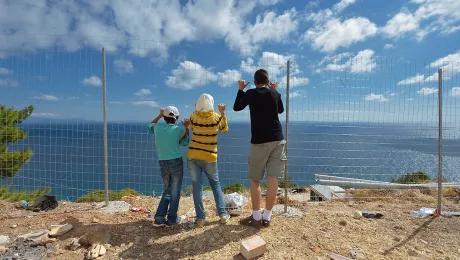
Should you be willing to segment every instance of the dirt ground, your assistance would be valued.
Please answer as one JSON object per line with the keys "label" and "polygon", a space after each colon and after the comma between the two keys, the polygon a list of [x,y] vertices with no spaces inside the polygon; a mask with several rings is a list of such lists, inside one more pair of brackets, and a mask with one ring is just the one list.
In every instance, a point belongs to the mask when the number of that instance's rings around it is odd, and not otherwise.
{"label": "dirt ground", "polygon": [[[268,252],[258,259],[329,259],[332,253],[339,254],[351,258],[350,251],[354,250],[362,253],[357,259],[460,259],[460,217],[430,217],[419,219],[409,216],[410,211],[429,206],[433,207],[435,204],[427,205],[426,201],[420,202],[402,199],[394,202],[382,201],[361,202],[357,201],[310,204],[303,207],[306,215],[297,219],[274,216],[271,227],[259,230],[238,225],[239,218],[232,218],[227,225],[218,224],[215,214],[214,201],[205,200],[209,223],[202,229],[191,229],[186,224],[169,228],[155,229],[152,225],[152,219],[146,212],[132,212],[113,214],[104,213],[97,209],[96,204],[61,203],[57,209],[49,212],[35,213],[22,209],[17,209],[15,205],[7,202],[0,202],[0,235],[10,236],[11,241],[20,235],[34,231],[51,228],[51,225],[69,223],[73,224],[73,229],[60,237],[53,244],[46,247],[41,259],[83,259],[89,247],[81,247],[73,252],[68,247],[70,240],[102,228],[111,234],[110,242],[111,246],[105,255],[97,259],[244,259],[239,253],[240,242],[254,235],[259,235],[267,242]],[[134,206],[155,209],[160,200],[149,197],[122,198]],[[353,218],[353,213],[358,210],[373,213],[381,213],[385,216],[380,219]],[[193,201],[189,198],[181,198],[180,214],[187,214],[193,207]],[[250,213],[250,207],[245,207],[245,215]],[[458,211],[460,206],[453,208]]]}

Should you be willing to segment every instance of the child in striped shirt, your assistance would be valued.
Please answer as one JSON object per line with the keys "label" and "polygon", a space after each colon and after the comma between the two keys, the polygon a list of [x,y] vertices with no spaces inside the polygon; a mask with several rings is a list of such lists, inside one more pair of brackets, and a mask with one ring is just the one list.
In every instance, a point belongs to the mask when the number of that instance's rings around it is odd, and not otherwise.
{"label": "child in striped shirt", "polygon": [[202,172],[205,173],[209,181],[215,199],[217,211],[221,223],[225,224],[230,217],[226,212],[223,194],[218,177],[217,160],[217,140],[218,132],[224,133],[228,132],[228,126],[225,114],[226,104],[218,104],[220,115],[214,111],[214,100],[212,96],[208,94],[202,94],[195,106],[195,110],[190,117],[190,124],[192,132],[192,139],[188,149],[188,168],[191,174],[193,191],[193,196],[197,218],[193,226],[196,227],[203,227],[205,223],[206,215],[203,203],[202,192]]}

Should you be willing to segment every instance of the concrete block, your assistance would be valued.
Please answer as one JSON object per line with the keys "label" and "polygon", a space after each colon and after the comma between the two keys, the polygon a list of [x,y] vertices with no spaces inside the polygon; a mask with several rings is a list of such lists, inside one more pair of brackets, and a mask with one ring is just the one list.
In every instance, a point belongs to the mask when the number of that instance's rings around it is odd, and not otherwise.
{"label": "concrete block", "polygon": [[265,241],[259,236],[254,236],[242,242],[240,246],[240,253],[247,259],[252,259],[262,255],[267,251],[267,246]]}

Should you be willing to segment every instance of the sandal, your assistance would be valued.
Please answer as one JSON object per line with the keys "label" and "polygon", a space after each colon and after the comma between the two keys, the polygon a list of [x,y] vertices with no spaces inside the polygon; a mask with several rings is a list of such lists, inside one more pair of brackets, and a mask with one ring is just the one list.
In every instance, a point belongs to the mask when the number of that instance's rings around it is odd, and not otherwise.
{"label": "sandal", "polygon": [[261,221],[256,221],[253,217],[252,215],[250,216],[240,220],[240,224],[242,225],[255,227],[256,228],[260,228],[261,224]]}
{"label": "sandal", "polygon": [[262,222],[262,226],[267,228],[268,227],[270,226],[270,221],[266,220],[261,219],[263,220],[260,222]]}

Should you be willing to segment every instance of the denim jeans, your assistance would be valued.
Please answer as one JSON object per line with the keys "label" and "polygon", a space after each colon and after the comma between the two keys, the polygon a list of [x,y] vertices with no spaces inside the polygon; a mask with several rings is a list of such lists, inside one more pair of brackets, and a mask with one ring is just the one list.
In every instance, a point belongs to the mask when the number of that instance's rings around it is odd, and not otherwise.
{"label": "denim jeans", "polygon": [[192,159],[188,159],[188,168],[190,172],[192,181],[193,193],[193,197],[197,219],[198,220],[206,220],[206,215],[203,202],[202,191],[202,172],[205,173],[209,181],[214,197],[216,204],[217,214],[220,216],[225,216],[226,214],[224,199],[223,194],[218,177],[217,163],[199,160]]}
{"label": "denim jeans", "polygon": [[[166,218],[170,222],[175,223],[177,220],[178,215],[177,215],[179,204],[183,174],[183,158],[176,158],[178,159],[166,160],[160,160],[159,163],[163,181],[164,185],[164,190],[154,218],[155,218],[155,222],[162,224],[166,222]],[[167,210],[169,205],[169,211]]]}

